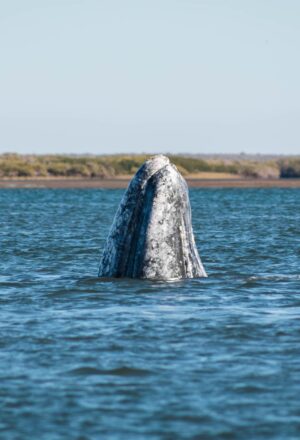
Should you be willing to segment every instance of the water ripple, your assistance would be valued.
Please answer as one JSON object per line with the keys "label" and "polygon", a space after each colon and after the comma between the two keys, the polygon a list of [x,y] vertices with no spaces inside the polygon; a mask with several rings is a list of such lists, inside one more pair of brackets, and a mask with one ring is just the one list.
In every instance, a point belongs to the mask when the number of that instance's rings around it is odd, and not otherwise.
{"label": "water ripple", "polygon": [[142,280],[98,280],[97,275],[101,251],[122,190],[0,190],[0,307],[0,437],[6,440],[27,439],[57,440],[64,439],[195,439],[298,439],[300,427],[299,384],[300,360],[300,259],[299,244],[300,228],[299,189],[191,190],[194,232],[203,262],[210,278],[167,283]]}

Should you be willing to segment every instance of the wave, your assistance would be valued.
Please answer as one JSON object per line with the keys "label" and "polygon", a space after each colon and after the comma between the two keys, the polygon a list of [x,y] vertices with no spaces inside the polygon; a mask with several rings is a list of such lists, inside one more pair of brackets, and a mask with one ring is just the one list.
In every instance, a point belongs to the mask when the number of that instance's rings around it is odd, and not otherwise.
{"label": "wave", "polygon": [[67,374],[84,376],[95,375],[102,375],[125,376],[145,376],[151,374],[151,371],[148,370],[123,366],[125,367],[121,367],[113,369],[101,369],[93,367],[80,367],[70,370]]}
{"label": "wave", "polygon": [[252,276],[248,278],[247,279],[248,282],[259,281],[295,281],[300,280],[300,275],[298,274],[272,274],[269,275],[264,275]]}

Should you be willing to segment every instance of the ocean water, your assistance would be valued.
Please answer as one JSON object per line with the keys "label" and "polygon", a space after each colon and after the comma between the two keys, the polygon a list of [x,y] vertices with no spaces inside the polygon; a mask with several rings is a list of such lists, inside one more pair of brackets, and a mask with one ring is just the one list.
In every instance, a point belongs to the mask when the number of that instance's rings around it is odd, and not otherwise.
{"label": "ocean water", "polygon": [[166,283],[132,280],[101,281],[97,276],[101,249],[122,194],[122,190],[0,190],[0,438],[5,440],[118,439],[300,439],[300,190],[294,189],[195,189],[190,192],[196,241],[209,278]]}

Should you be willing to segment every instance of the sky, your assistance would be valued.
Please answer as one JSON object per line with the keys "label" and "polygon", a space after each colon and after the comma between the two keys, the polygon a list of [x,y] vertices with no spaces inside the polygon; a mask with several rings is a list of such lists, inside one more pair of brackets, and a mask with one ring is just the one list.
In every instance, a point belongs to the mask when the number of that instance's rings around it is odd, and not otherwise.
{"label": "sky", "polygon": [[0,152],[37,153],[90,153],[99,154],[122,153],[231,153],[300,154],[300,0],[8,0],[0,0]]}

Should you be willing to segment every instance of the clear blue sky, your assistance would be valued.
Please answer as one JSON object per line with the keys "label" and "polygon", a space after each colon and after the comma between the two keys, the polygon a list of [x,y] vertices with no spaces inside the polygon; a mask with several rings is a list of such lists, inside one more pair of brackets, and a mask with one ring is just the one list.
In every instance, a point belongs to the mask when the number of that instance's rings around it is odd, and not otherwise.
{"label": "clear blue sky", "polygon": [[159,152],[228,153],[300,153],[300,0],[0,0],[0,152],[9,151],[36,153],[55,152],[74,153]]}

